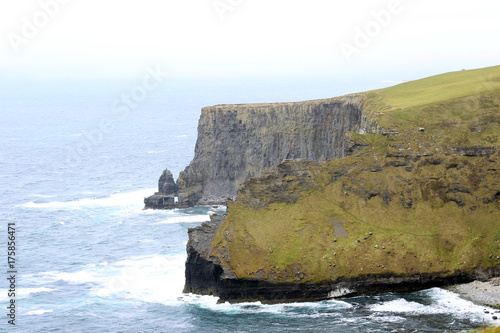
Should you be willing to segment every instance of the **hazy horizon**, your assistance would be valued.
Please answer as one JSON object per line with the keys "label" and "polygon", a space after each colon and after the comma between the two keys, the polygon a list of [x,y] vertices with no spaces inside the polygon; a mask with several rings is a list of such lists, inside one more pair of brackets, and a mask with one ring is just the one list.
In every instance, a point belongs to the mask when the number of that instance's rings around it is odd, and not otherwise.
{"label": "hazy horizon", "polygon": [[497,65],[500,58],[500,48],[494,44],[500,23],[495,16],[500,10],[500,3],[482,0],[470,4],[447,0],[437,3],[426,0],[414,1],[409,0],[359,1],[355,3],[341,3],[324,0],[314,0],[309,2],[276,0],[271,3],[260,0],[209,0],[192,3],[167,0],[127,1],[110,0],[103,3],[92,0],[82,2],[67,0],[29,0],[21,2],[4,2],[0,4],[1,39],[0,58],[0,70],[4,79],[25,77],[82,79],[87,78],[131,78],[143,75],[145,68],[159,66],[177,77],[319,77],[351,75],[379,77],[383,80],[409,80],[456,70],[477,68]]}

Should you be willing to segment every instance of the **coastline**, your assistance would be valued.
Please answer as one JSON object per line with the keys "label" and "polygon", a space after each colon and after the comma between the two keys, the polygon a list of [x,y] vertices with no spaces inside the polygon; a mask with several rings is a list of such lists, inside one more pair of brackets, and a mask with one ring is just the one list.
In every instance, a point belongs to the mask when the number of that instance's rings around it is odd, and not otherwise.
{"label": "coastline", "polygon": [[[485,282],[477,281],[472,282],[464,284],[458,284],[445,288],[459,294],[463,298],[479,305],[486,306],[496,309],[500,310],[500,277],[495,277]],[[500,318],[500,311],[499,311],[492,315]]]}

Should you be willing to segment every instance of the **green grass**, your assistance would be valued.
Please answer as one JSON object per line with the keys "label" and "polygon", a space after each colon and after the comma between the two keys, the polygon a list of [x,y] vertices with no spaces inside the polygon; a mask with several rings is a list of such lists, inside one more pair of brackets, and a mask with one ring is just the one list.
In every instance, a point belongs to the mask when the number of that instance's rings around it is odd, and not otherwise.
{"label": "green grass", "polygon": [[[446,170],[448,164],[463,163],[465,168],[484,167],[480,165],[472,165],[466,157],[451,157],[440,166],[432,166],[431,170],[415,167],[415,171],[409,174],[403,167],[384,167],[381,172],[367,174],[362,168],[375,166],[373,157],[351,158],[329,162],[330,172],[342,163],[355,169],[349,178],[337,183],[322,183],[323,189],[308,194],[294,204],[273,204],[259,211],[253,210],[238,202],[231,204],[229,216],[219,230],[213,244],[215,248],[227,246],[231,254],[230,263],[239,277],[252,278],[260,270],[272,275],[276,281],[302,281],[298,268],[309,277],[303,280],[316,282],[340,277],[354,277],[366,274],[383,274],[389,272],[397,274],[452,272],[460,269],[471,270],[479,264],[485,268],[499,264],[498,260],[487,260],[488,254],[496,252],[495,241],[499,224],[499,211],[493,214],[489,205],[479,203],[476,199],[484,190],[483,196],[490,197],[500,184],[493,174],[486,177],[477,192],[463,198],[468,202],[463,208],[452,202],[444,202],[435,192],[424,200],[421,189],[433,182],[431,178],[454,171]],[[378,193],[382,182],[385,189],[393,194],[392,202],[387,203],[378,195],[368,200],[356,190]],[[401,193],[408,189],[415,192],[413,197],[414,205],[410,210],[400,204]],[[342,221],[349,237],[340,237],[335,234],[332,219]],[[228,243],[222,235],[231,229],[234,224],[233,241]],[[448,174],[448,185],[459,179]],[[386,164],[390,159],[379,157],[377,163]],[[413,179],[413,184],[409,186],[399,179]],[[473,187],[464,180],[464,187]],[[319,182],[327,178],[318,175]],[[345,188],[349,188],[348,195],[344,195]]]}
{"label": "green grass", "polygon": [[377,119],[378,123],[387,130],[415,135],[419,128],[425,128],[426,144],[440,147],[446,144],[495,146],[498,144],[500,128],[500,66],[481,69],[448,73],[406,83],[384,89],[368,92],[365,104],[367,115]]}
{"label": "green grass", "polygon": [[384,110],[390,111],[393,110],[411,108],[444,102],[459,98],[481,94],[496,92],[500,90],[500,66],[496,66],[486,68],[448,73],[400,84],[395,86],[370,92],[381,96],[379,107],[382,102]]}

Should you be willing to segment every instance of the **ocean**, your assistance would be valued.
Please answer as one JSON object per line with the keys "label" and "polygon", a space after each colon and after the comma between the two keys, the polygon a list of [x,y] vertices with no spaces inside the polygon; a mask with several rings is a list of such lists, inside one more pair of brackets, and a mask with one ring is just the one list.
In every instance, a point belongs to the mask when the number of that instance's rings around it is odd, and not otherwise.
{"label": "ocean", "polygon": [[[225,208],[208,206],[164,211],[143,209],[143,198],[155,192],[160,174],[167,166],[177,176],[193,157],[201,106],[229,103],[296,101],[329,97],[387,86],[380,78],[348,80],[341,78],[223,79],[194,79],[170,77],[154,87],[144,87],[143,76],[125,80],[67,80],[17,79],[0,81],[0,170],[2,225],[1,242],[3,255],[0,288],[1,319],[0,331],[37,332],[458,332],[489,323],[490,317],[484,314],[485,307],[475,305],[446,290],[437,288],[411,293],[395,293],[304,303],[265,305],[259,303],[217,304],[216,297],[183,294],[187,230],[198,225],[215,212],[221,214]],[[121,102],[131,95],[132,101]]]}

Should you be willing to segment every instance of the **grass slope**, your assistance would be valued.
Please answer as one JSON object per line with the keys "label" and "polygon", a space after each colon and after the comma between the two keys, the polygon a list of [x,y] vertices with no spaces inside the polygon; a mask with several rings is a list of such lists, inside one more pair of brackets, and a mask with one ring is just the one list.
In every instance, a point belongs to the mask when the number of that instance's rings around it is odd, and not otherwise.
{"label": "grass slope", "polygon": [[391,87],[379,90],[369,92],[379,94],[384,98],[384,107],[388,110],[393,110],[410,108],[440,103],[463,97],[495,92],[500,90],[500,66],[496,66],[486,68],[454,72],[438,75],[418,80],[411,81]]}

